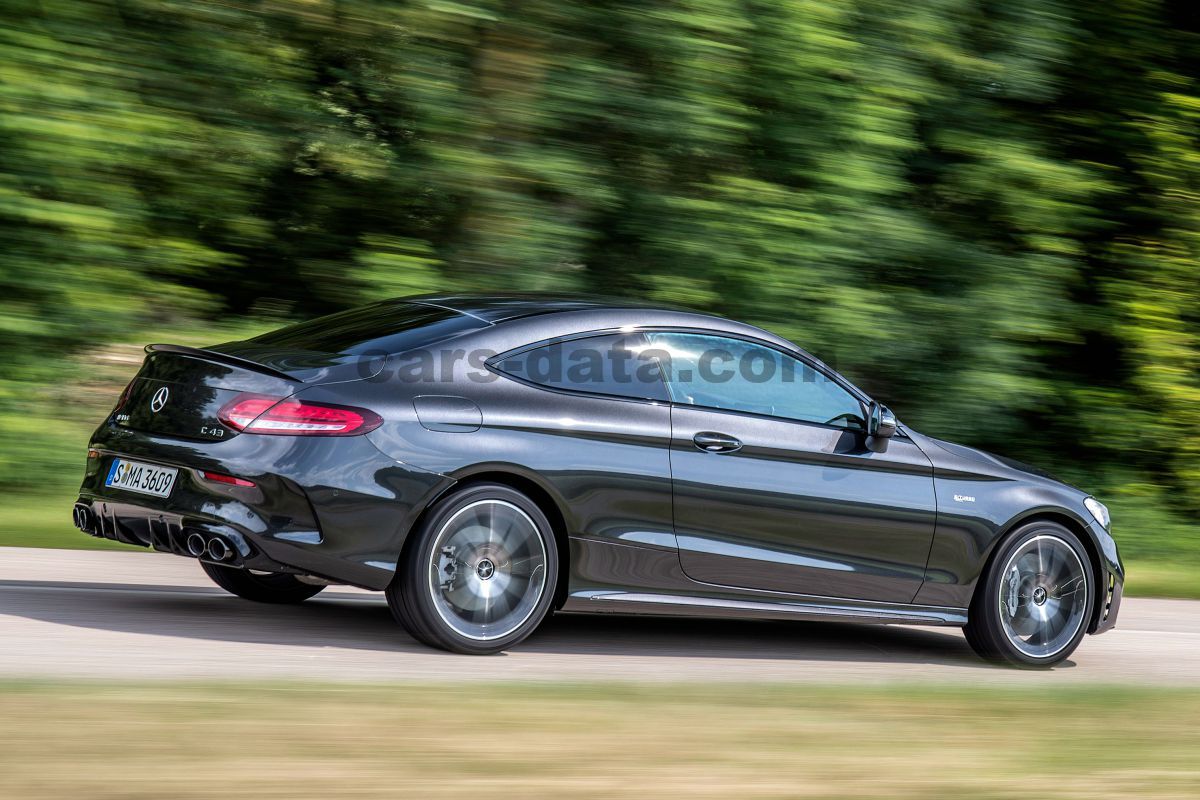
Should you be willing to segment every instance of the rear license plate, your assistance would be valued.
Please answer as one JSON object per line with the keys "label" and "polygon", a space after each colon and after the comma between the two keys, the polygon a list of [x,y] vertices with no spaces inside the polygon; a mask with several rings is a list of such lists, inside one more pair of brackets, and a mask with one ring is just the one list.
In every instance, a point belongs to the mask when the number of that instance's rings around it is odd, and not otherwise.
{"label": "rear license plate", "polygon": [[104,486],[153,496],[166,497],[170,495],[178,473],[176,468],[161,467],[144,463],[117,458],[113,461]]}

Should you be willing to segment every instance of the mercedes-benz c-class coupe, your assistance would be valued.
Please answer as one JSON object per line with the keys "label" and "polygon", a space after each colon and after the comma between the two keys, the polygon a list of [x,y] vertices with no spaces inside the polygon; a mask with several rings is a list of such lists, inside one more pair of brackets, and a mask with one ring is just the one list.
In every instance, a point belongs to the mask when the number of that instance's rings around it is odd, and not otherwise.
{"label": "mercedes-benz c-class coupe", "polygon": [[417,640],[461,653],[490,654],[520,643],[552,611],[921,624],[962,627],[971,646],[985,658],[1020,666],[1049,666],[1069,656],[1085,634],[1109,630],[1116,621],[1124,575],[1105,507],[1094,498],[1018,462],[922,435],[814,356],[768,331],[718,317],[622,302],[525,296],[426,296],[386,301],[206,349],[152,344],[140,370],[92,438],[73,521],[88,534],[196,559],[217,585],[249,601],[300,602],[332,583],[383,591],[396,618]]}

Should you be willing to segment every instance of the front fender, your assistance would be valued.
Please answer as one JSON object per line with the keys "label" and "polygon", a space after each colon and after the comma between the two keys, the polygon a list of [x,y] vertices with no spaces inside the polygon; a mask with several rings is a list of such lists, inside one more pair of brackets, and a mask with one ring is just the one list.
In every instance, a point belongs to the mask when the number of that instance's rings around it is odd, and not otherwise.
{"label": "front fender", "polygon": [[1092,520],[1082,502],[1086,495],[1069,486],[1039,479],[1031,480],[993,475],[958,476],[935,476],[935,492],[938,504],[938,517],[924,583],[914,599],[915,603],[963,608],[969,607],[980,577],[984,575],[997,548],[1009,533],[1025,523],[1037,519],[1050,519],[1065,525],[1079,535],[1088,549],[1097,587],[1089,633],[1104,631],[1114,623],[1124,578],[1124,570],[1114,538]]}

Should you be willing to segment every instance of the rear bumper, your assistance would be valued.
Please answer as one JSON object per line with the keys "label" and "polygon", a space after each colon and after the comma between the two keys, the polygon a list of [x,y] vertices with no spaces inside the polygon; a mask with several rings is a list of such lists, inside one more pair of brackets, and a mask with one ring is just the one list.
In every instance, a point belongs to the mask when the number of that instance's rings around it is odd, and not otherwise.
{"label": "rear bumper", "polygon": [[[382,589],[390,583],[408,531],[426,501],[452,480],[436,474],[414,470],[383,455],[364,437],[301,437],[240,435],[221,442],[199,442],[158,437],[105,423],[95,432],[91,446],[98,454],[89,459],[77,506],[87,509],[94,518],[93,535],[178,555],[189,555],[186,538],[194,531],[229,542],[236,556],[220,563],[267,571],[309,574],[369,589]],[[169,497],[161,498],[104,486],[113,459],[120,457],[180,470]],[[204,480],[201,471],[222,473],[252,481],[254,486],[237,486]]]}
{"label": "rear bumper", "polygon": [[[256,474],[251,487],[213,483],[202,478],[202,470],[229,472],[229,465],[209,458],[183,457],[178,448],[124,447],[116,451],[97,443],[92,448],[98,456],[90,459],[74,513],[76,525],[90,535],[179,555],[197,557],[188,550],[187,539],[193,533],[219,538],[231,547],[232,555],[220,563],[270,571],[301,572],[305,571],[288,565],[288,553],[270,554],[274,538],[291,536],[314,544],[322,541],[321,529],[311,504],[302,488],[289,479],[273,474]],[[133,459],[180,470],[169,497],[163,498],[105,486],[105,480],[115,458]],[[190,444],[190,450],[216,451],[220,445]]]}
{"label": "rear bumper", "polygon": [[[275,572],[301,572],[268,556],[250,535],[232,526],[201,517],[160,511],[133,504],[81,496],[76,504],[74,520],[77,528],[90,535],[186,557],[191,557],[229,566]],[[219,558],[208,548],[213,538],[229,546],[229,554]],[[198,552],[188,541],[197,534],[206,547]]]}

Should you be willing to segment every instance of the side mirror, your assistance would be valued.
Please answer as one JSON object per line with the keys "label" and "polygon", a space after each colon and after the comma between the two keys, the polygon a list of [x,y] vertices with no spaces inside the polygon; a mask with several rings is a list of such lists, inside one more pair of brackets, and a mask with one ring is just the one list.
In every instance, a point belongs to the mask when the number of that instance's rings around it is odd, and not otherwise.
{"label": "side mirror", "polygon": [[867,431],[868,436],[884,440],[892,438],[896,432],[898,426],[897,419],[891,411],[877,402],[872,401],[869,412]]}

